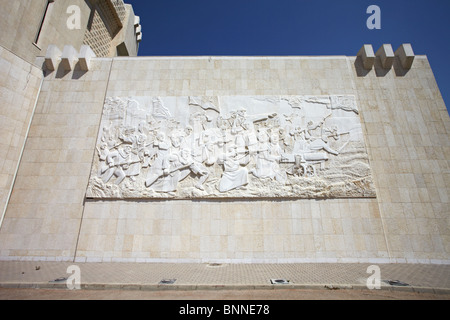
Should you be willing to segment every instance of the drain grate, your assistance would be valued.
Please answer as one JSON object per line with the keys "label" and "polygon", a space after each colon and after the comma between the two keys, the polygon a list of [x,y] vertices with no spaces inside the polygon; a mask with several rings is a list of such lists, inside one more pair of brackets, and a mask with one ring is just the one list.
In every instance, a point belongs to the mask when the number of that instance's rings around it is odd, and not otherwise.
{"label": "drain grate", "polygon": [[271,284],[278,285],[283,285],[290,284],[290,281],[285,279],[272,279],[270,280]]}
{"label": "drain grate", "polygon": [[64,282],[68,280],[68,278],[64,277],[60,277],[62,278],[57,278],[57,279],[49,281],[49,283],[59,283]]}
{"label": "drain grate", "polygon": [[385,283],[387,283],[392,286],[410,286],[410,284],[405,283],[398,280],[384,280]]}
{"label": "drain grate", "polygon": [[175,283],[177,279],[164,279],[160,281],[159,284],[164,285],[170,285]]}
{"label": "drain grate", "polygon": [[219,263],[211,263],[207,265],[210,267],[220,267],[223,265]]}

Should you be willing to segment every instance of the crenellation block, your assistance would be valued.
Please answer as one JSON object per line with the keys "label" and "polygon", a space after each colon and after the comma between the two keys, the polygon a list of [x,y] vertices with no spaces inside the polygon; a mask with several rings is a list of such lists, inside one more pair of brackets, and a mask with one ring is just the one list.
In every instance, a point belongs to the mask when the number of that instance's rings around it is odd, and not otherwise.
{"label": "crenellation block", "polygon": [[79,60],[80,66],[83,71],[89,71],[91,66],[91,59],[95,57],[97,57],[96,56],[92,49],[87,45],[83,45],[81,48],[79,56]]}
{"label": "crenellation block", "polygon": [[45,65],[48,70],[53,71],[57,69],[59,62],[60,64],[62,54],[58,47],[55,45],[49,45],[45,57]]}
{"label": "crenellation block", "polygon": [[376,54],[376,56],[380,58],[382,66],[385,69],[389,69],[391,68],[393,64],[395,59],[395,55],[391,45],[389,44],[383,44],[379,49]]}
{"label": "crenellation block", "polygon": [[362,59],[363,65],[366,70],[371,70],[375,62],[375,57],[376,59],[372,45],[368,44],[365,44],[360,50],[357,55],[359,57]]}
{"label": "crenellation block", "polygon": [[70,71],[74,70],[75,65],[78,60],[78,54],[76,50],[73,46],[67,45],[65,46],[64,47],[63,52],[61,58],[61,63],[65,71]]}
{"label": "crenellation block", "polygon": [[413,50],[411,44],[402,44],[397,50],[395,53],[395,56],[399,57],[401,64],[404,69],[410,69],[415,59],[415,55]]}

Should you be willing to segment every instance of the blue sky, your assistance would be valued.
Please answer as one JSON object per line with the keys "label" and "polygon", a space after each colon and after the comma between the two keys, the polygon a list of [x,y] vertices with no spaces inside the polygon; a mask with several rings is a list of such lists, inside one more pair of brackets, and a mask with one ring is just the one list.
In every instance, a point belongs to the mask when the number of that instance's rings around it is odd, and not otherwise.
{"label": "blue sky", "polygon": [[[139,56],[216,55],[341,55],[355,56],[362,45],[366,43],[373,45],[375,51],[384,43],[391,43],[395,51],[403,43],[411,43],[417,55],[427,55],[447,106],[450,107],[450,0],[274,0],[124,0],[133,5],[136,15],[140,15],[143,32],[143,39],[139,52]],[[381,30],[369,30],[366,26],[366,22],[370,15],[365,12],[370,5],[378,5],[381,10]]]}

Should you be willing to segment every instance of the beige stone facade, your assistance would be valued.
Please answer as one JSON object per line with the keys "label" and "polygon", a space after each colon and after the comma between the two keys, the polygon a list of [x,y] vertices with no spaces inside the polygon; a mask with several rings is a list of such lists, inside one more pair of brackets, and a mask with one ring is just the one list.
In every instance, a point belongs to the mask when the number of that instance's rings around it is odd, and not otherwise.
{"label": "beige stone facade", "polygon": [[[45,56],[48,45],[58,45],[61,49],[66,45],[71,45],[78,50],[84,44],[90,45],[98,57],[112,57],[121,55],[132,56],[137,56],[138,48],[138,42],[142,37],[140,30],[139,22],[135,22],[136,17],[131,5],[126,4],[121,0],[117,1],[105,0],[74,0],[69,2],[64,0],[18,0],[12,1],[0,0],[1,9],[0,16],[0,45],[4,47],[30,63],[34,63],[37,56]],[[79,22],[78,27],[75,22]]]}
{"label": "beige stone facade", "polygon": [[89,45],[98,57],[127,56],[137,56],[138,47],[136,31],[137,23],[135,26],[135,17],[132,6],[125,5],[123,1],[93,1],[91,7],[96,8],[92,11],[92,21],[90,21],[84,37],[83,44]]}
{"label": "beige stone facade", "polygon": [[[40,56],[56,57],[55,64],[60,62],[63,57],[54,54],[54,47],[62,50],[69,44],[70,59],[75,58],[77,63],[73,68],[79,71],[91,67],[87,61],[94,54],[81,46],[88,40],[95,47],[101,39],[91,38],[92,23],[90,23],[90,17],[100,13],[102,19],[96,21],[96,26],[111,30],[111,37],[107,43],[109,50],[103,55],[112,57],[119,55],[137,55],[138,42],[141,37],[139,19],[134,14],[132,7],[120,1],[100,0],[101,1],[77,0],[68,2],[63,0],[19,0],[15,1],[0,1],[1,8],[0,17],[0,135],[1,140],[0,165],[0,225],[3,225],[7,207],[11,202],[14,187],[18,181],[18,168],[21,161],[41,162],[47,159],[51,163],[57,159],[50,160],[50,154],[58,144],[54,142],[63,139],[62,144],[74,147],[75,139],[61,136],[45,142],[49,150],[35,153],[32,159],[24,157],[25,146],[34,140],[31,125],[32,120],[38,121],[41,111],[37,110],[38,100],[45,91],[44,76],[44,60],[35,58]],[[37,183],[36,177],[40,176],[42,167],[38,166],[33,168],[30,176],[24,180],[26,192],[22,204],[34,203],[32,192],[29,188]],[[36,226],[31,223],[26,223],[19,228],[26,234],[35,230]],[[78,90],[86,93],[90,90],[99,90],[95,87],[90,89],[82,87]],[[19,213],[36,218],[40,215],[29,212]],[[61,160],[75,154],[66,150],[66,155]],[[69,240],[65,239],[65,243],[70,242],[72,230],[68,232]],[[54,73],[66,73],[62,67]],[[76,182],[72,180],[73,185],[69,189],[75,188]],[[69,111],[67,118],[76,111]],[[49,183],[44,189],[48,191]],[[62,98],[61,92],[57,95]],[[87,110],[78,110],[83,113]]]}
{"label": "beige stone facade", "polygon": [[[181,262],[368,262],[450,263],[449,173],[449,141],[450,119],[426,56],[416,56],[411,69],[404,69],[398,56],[390,68],[382,68],[380,60],[375,59],[375,65],[367,71],[356,57],[331,56],[327,57],[186,57],[94,58],[89,72],[78,69],[64,73],[46,71],[17,175],[0,232],[0,259],[89,261]],[[251,96],[292,95],[352,95],[356,97],[376,191],[376,198],[324,199],[180,200],[88,200],[86,196],[105,99],[109,97]]]}
{"label": "beige stone facade", "polygon": [[0,212],[4,212],[11,192],[13,183],[28,133],[42,80],[42,71],[12,53],[8,50],[0,46],[0,103],[0,141],[1,146],[0,157]]}

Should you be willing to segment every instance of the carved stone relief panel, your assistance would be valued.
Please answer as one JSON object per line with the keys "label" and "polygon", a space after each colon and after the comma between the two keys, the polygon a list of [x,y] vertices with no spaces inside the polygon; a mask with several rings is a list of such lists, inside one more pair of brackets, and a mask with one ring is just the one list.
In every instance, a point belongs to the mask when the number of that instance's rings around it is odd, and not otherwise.
{"label": "carved stone relief panel", "polygon": [[234,96],[212,97],[110,97],[106,99],[87,196],[98,199],[154,199],[275,198],[323,198],[376,197],[358,110],[354,96]]}

